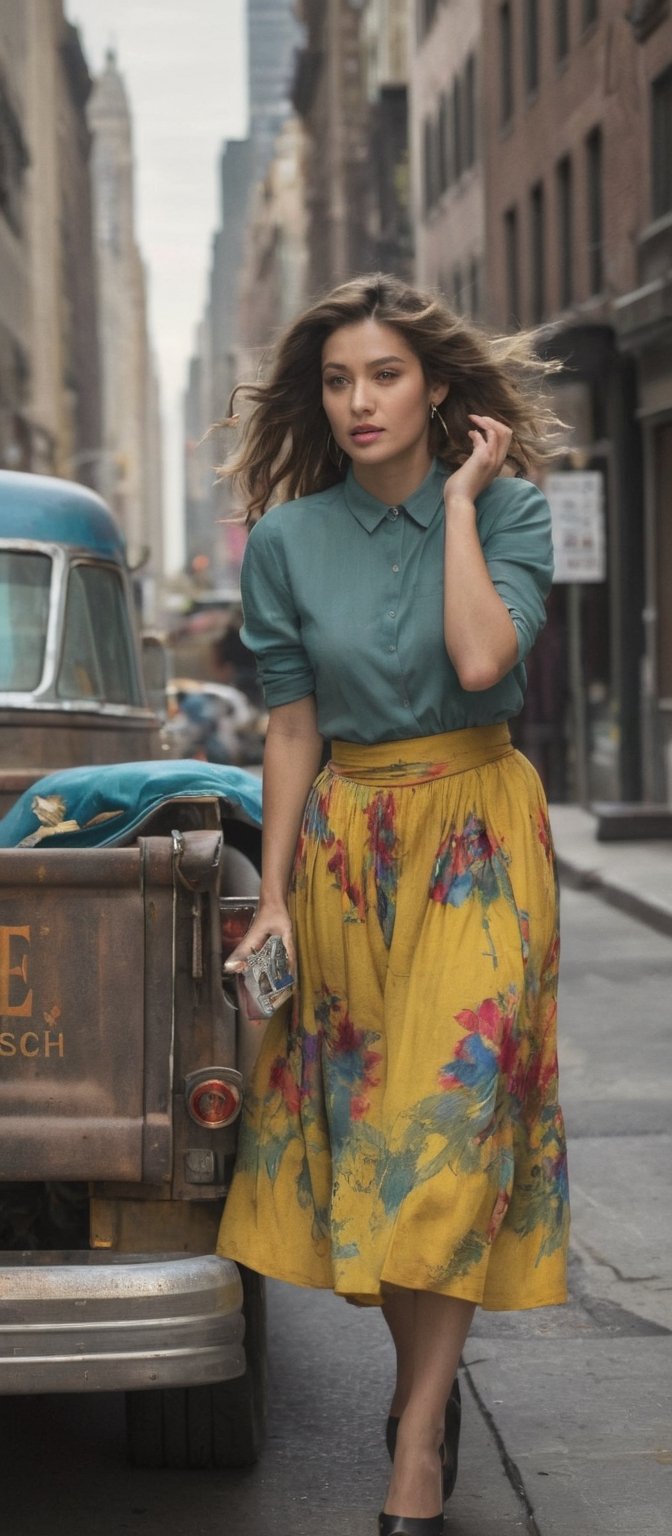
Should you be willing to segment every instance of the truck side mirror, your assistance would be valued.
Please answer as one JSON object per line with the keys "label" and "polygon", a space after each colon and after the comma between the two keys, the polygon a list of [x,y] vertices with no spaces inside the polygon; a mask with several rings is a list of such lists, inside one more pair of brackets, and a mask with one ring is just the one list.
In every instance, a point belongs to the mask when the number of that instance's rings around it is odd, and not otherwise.
{"label": "truck side mirror", "polygon": [[153,711],[164,723],[167,716],[167,688],[169,671],[167,650],[162,641],[155,634],[147,633],[141,636],[142,669],[148,704]]}

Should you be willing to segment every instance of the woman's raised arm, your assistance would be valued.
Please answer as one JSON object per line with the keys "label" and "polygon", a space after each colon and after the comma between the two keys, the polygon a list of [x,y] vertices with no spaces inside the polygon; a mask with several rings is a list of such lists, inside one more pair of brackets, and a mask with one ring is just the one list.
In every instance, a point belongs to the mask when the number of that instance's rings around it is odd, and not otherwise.
{"label": "woman's raised arm", "polygon": [[444,600],[444,635],[446,648],[462,687],[470,692],[491,688],[514,666],[518,658],[518,638],[509,611],[495,589],[486,564],[476,525],[475,499],[504,469],[512,435],[506,425],[491,418],[471,415],[476,426],[469,434],[472,441],[472,455],[446,482],[444,494],[446,516]]}

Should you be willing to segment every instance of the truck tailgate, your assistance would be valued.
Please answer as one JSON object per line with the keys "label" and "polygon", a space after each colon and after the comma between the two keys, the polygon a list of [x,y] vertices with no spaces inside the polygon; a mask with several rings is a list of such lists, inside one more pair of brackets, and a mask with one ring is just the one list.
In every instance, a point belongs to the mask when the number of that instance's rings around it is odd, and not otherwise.
{"label": "truck tailgate", "polygon": [[170,1096],[172,1067],[174,902],[170,839],[141,839],[136,847],[120,849],[67,849],[0,851],[0,1164],[3,1180],[107,1180],[159,1182],[169,1177],[172,1161]]}

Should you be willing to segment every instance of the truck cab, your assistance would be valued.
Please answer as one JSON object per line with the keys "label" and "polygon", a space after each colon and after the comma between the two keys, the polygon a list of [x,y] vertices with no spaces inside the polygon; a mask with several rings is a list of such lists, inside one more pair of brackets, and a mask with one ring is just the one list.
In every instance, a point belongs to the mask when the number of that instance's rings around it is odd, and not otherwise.
{"label": "truck cab", "polygon": [[155,758],[161,754],[160,721],[148,702],[142,670],[131,583],[122,533],[105,503],[92,491],[65,480],[2,470],[0,474],[0,814],[40,776],[54,768]]}

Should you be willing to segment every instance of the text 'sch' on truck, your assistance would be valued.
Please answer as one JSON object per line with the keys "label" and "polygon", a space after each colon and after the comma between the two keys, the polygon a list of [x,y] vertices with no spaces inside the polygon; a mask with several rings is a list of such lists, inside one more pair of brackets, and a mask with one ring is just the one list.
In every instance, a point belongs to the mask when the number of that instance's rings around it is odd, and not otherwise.
{"label": "text 'sch' on truck", "polygon": [[[146,763],[146,781],[160,768],[159,721],[146,702],[123,540],[104,502],[83,488],[38,476],[0,473],[0,809],[22,816],[25,803],[37,829],[17,846],[0,846],[0,1394],[123,1390],[126,1394],[129,1451],[136,1465],[235,1466],[255,1460],[263,1433],[266,1365],[263,1280],[214,1254],[219,1219],[232,1173],[242,1090],[260,1042],[261,1024],[247,1016],[239,984],[223,980],[223,962],[253,916],[259,881],[259,816],[250,812],[250,794],[226,794],[227,770],[179,763],[178,787],[102,846],[76,846],[81,830],[65,793],[31,796],[39,777],[79,765]],[[76,790],[117,770],[78,768]],[[258,781],[234,769],[233,779],[259,792]]]}

